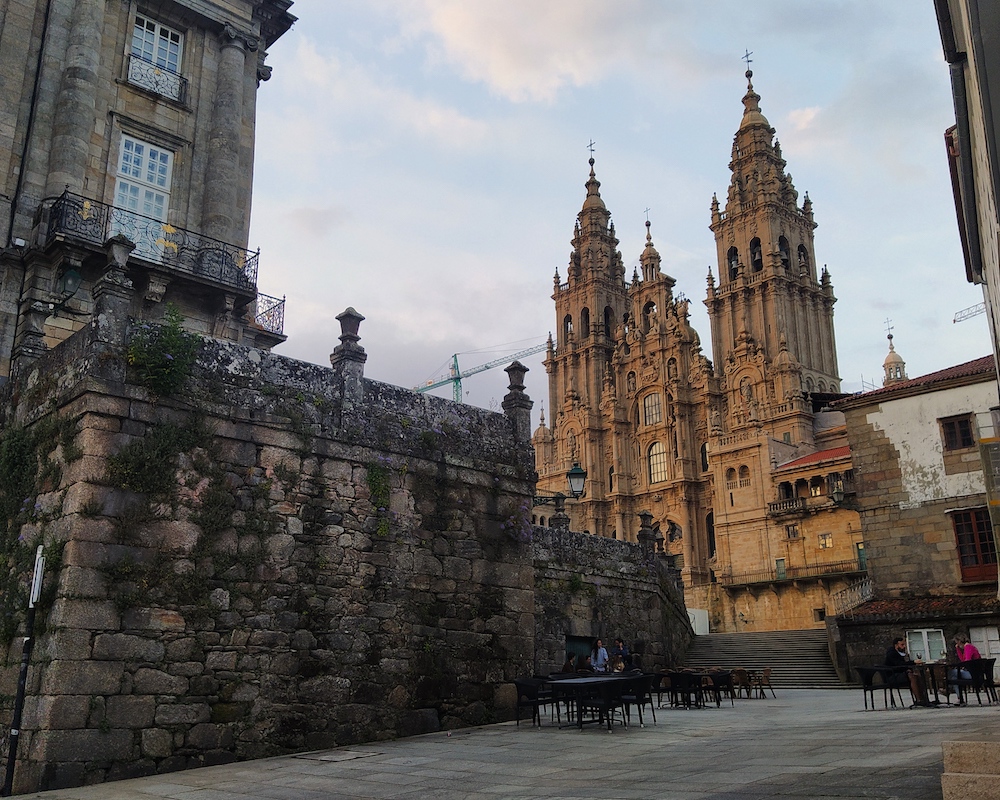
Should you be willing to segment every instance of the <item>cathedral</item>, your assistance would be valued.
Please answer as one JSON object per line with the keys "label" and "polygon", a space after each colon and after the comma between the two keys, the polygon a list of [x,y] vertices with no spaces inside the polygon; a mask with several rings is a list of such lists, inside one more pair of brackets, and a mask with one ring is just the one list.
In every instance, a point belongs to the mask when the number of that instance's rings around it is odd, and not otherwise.
{"label": "cathedral", "polygon": [[545,362],[549,385],[549,413],[533,436],[540,492],[565,492],[567,472],[577,463],[587,472],[585,493],[566,505],[572,528],[600,536],[636,541],[640,512],[651,514],[658,547],[681,572],[691,618],[706,631],[805,629],[823,625],[827,613],[833,614],[837,592],[848,591],[867,575],[859,517],[853,503],[853,472],[843,413],[827,406],[841,395],[833,320],[834,292],[828,271],[818,272],[814,248],[815,222],[808,194],[800,204],[774,131],[762,113],[749,70],[743,116],[733,142],[730,186],[724,203],[712,197],[710,226],[717,246],[718,280],[709,271],[705,301],[711,325],[711,360],[689,320],[689,301],[675,291],[675,280],[663,271],[648,220],[645,246],[632,275],[627,277],[610,212],[601,197],[592,157],[583,206],[577,217],[565,281],[555,274],[556,337],[549,340]]}

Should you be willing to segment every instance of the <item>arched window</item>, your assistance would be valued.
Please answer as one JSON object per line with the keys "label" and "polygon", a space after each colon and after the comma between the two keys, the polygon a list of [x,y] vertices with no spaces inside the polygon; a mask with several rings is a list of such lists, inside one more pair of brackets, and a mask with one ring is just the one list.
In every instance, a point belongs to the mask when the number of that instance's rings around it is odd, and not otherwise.
{"label": "arched window", "polygon": [[615,334],[614,313],[610,306],[606,306],[603,313],[605,335],[609,338],[613,338]]}
{"label": "arched window", "polygon": [[779,236],[779,255],[782,268],[786,270],[790,268],[790,252],[789,243],[785,236]]}
{"label": "arched window", "polygon": [[701,467],[702,471],[707,471],[709,468],[708,456],[707,451],[707,443],[703,443],[700,448],[701,460]]}
{"label": "arched window", "polygon": [[645,304],[642,314],[643,326],[644,332],[649,332],[657,311],[656,303],[651,301]]}
{"label": "arched window", "polygon": [[662,410],[660,396],[656,393],[652,393],[643,398],[644,424],[648,426],[662,422]]}
{"label": "arched window", "polygon": [[750,472],[748,466],[742,465],[739,469],[739,488],[745,488],[749,487],[751,482],[750,477]]}
{"label": "arched window", "polygon": [[788,500],[793,499],[794,495],[792,484],[789,482],[782,482],[779,486],[779,500]]}
{"label": "arched window", "polygon": [[709,556],[710,558],[715,556],[716,552],[716,545],[714,521],[714,512],[709,512],[706,517],[706,528]]}
{"label": "arched window", "polygon": [[668,379],[676,379],[678,375],[678,369],[677,362],[676,358],[672,358],[668,359],[667,366],[667,375]]}
{"label": "arched window", "polygon": [[565,340],[571,340],[573,337],[573,323],[571,315],[565,315],[563,322],[563,332]]}
{"label": "arched window", "polygon": [[763,268],[763,262],[761,244],[760,239],[756,237],[750,241],[750,259],[752,272],[760,272]]}
{"label": "arched window", "polygon": [[739,259],[737,247],[731,247],[728,252],[727,257],[727,262],[729,278],[730,282],[737,279],[739,268]]}
{"label": "arched window", "polygon": [[809,495],[812,497],[817,497],[822,496],[825,492],[825,479],[821,476],[815,476],[810,480],[809,489]]}
{"label": "arched window", "polygon": [[811,377],[807,377],[806,382],[806,389],[809,393],[814,391],[814,385],[813,381]]}
{"label": "arched window", "polygon": [[804,245],[799,245],[797,249],[798,266],[800,267],[800,271],[808,269],[809,265],[808,251]]}
{"label": "arched window", "polygon": [[580,318],[580,322],[581,338],[587,338],[590,334],[590,313],[588,308],[584,307],[581,311]]}
{"label": "arched window", "polygon": [[611,466],[608,471],[608,491],[613,493],[614,489],[614,468],[615,467]]}
{"label": "arched window", "polygon": [[726,470],[725,478],[726,490],[732,490],[737,488],[737,474],[735,468],[730,468]]}
{"label": "arched window", "polygon": [[661,442],[655,442],[650,447],[648,453],[649,479],[650,483],[662,482],[668,479],[668,462],[666,449]]}

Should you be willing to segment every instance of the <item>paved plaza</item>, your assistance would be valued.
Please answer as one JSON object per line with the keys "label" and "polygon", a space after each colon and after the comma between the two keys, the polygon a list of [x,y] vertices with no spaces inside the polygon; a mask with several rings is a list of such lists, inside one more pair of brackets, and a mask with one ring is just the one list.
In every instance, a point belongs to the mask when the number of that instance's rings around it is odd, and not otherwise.
{"label": "paved plaza", "polygon": [[402,798],[409,800],[512,800],[516,798],[593,798],[603,800],[761,800],[765,798],[897,798],[901,800],[941,799],[942,741],[1000,739],[1000,706],[863,711],[861,690],[777,690],[778,698],[746,700],[700,710],[658,709],[657,723],[639,727],[633,710],[633,727],[607,732],[606,728],[561,729],[546,718],[542,728],[512,722],[394,741],[367,744],[33,795],[46,800],[343,800]]}

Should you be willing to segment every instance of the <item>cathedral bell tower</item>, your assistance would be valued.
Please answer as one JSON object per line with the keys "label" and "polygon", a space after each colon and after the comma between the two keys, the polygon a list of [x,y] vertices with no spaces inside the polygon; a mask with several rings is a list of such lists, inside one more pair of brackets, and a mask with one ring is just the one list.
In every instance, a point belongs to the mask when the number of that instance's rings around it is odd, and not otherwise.
{"label": "cathedral bell tower", "polygon": [[724,209],[713,196],[710,227],[716,238],[719,273],[717,286],[710,272],[706,304],[709,313],[716,370],[728,376],[730,425],[758,424],[769,406],[777,412],[785,401],[801,398],[802,392],[839,392],[839,382],[833,320],[834,293],[827,270],[818,275],[812,234],[816,226],[808,193],[801,207],[772,127],[763,116],[749,70],[743,117],[734,139],[731,163],[732,177]]}

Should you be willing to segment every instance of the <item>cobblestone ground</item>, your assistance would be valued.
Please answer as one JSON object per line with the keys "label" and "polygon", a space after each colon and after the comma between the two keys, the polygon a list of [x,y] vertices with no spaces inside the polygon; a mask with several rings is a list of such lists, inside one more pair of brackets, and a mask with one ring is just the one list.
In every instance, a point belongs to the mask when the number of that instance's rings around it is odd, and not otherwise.
{"label": "cobblestone ground", "polygon": [[404,798],[415,800],[488,800],[523,798],[599,798],[603,800],[762,800],[766,798],[875,798],[907,800],[941,799],[942,741],[1000,739],[1000,706],[863,711],[860,690],[779,690],[777,698],[743,700],[701,710],[662,709],[640,729],[634,716],[629,729],[562,729],[546,718],[541,728],[511,723],[217,767],[34,795],[47,800],[257,800],[319,800]]}

